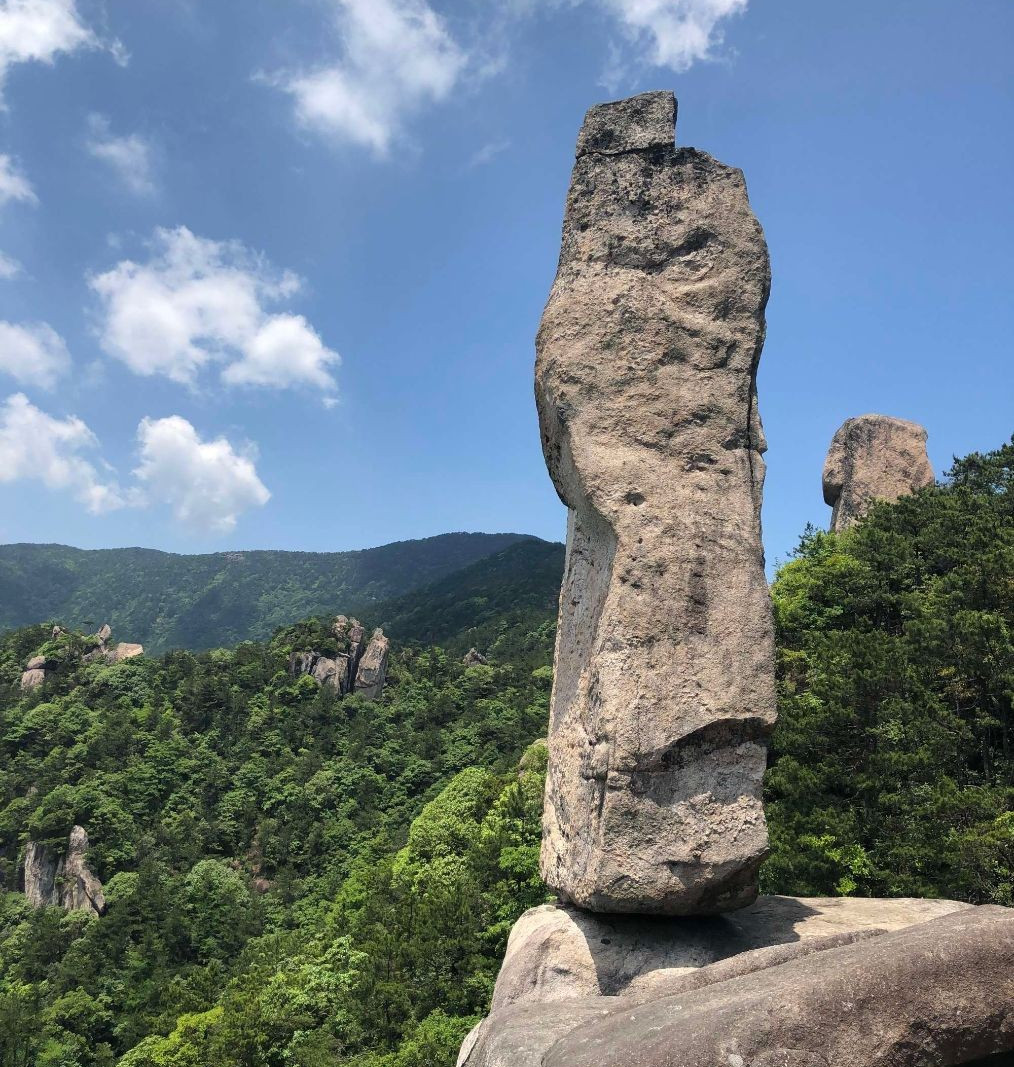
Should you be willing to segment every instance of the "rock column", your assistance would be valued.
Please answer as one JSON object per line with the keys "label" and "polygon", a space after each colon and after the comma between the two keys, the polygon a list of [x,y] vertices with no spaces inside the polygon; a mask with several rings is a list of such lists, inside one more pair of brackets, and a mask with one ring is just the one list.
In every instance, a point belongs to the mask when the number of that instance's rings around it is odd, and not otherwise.
{"label": "rock column", "polygon": [[917,423],[879,414],[868,414],[846,420],[834,435],[823,469],[823,493],[825,501],[832,509],[831,531],[840,532],[860,520],[875,500],[892,501],[934,483],[934,472],[927,454],[927,431]]}
{"label": "rock column", "polygon": [[537,338],[536,393],[545,458],[558,493],[569,510],[567,560],[560,602],[541,873],[566,900],[595,911],[681,915],[719,912],[745,906],[756,897],[756,873],[768,845],[760,794],[768,735],[775,721],[772,621],[760,537],[764,442],[755,389],[770,278],[766,243],[749,205],[743,175],[703,152],[674,146],[676,102],[671,92],[657,92],[591,108],[581,129],[567,202],[559,267]]}

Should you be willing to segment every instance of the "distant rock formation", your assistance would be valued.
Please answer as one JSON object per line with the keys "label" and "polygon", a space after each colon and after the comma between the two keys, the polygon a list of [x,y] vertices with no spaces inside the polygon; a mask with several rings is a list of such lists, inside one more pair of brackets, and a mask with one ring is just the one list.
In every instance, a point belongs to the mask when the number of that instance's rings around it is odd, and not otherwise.
{"label": "distant rock formation", "polygon": [[[111,665],[144,654],[143,645],[121,642],[115,645],[108,644],[113,632],[108,624],[104,624],[91,639],[91,650],[81,654],[81,662],[87,663],[102,659]],[[58,661],[49,659],[43,655],[35,655],[27,662],[20,680],[21,691],[30,691],[44,683],[48,675],[56,668]],[[56,625],[52,629],[51,640],[55,642],[69,634],[62,626]]]}
{"label": "distant rock formation", "polygon": [[385,684],[388,666],[390,642],[379,627],[373,633],[366,649],[359,660],[353,690],[367,699],[373,700],[379,697]]}
{"label": "distant rock formation", "polygon": [[567,562],[560,605],[542,858],[542,876],[568,900],[595,911],[693,915],[739,908],[756,898],[756,871],[768,848],[761,796],[767,737],[775,721],[772,618],[759,535],[765,444],[755,389],[770,279],[767,245],[749,204],[742,174],[696,149],[674,147],[675,98],[665,91],[591,108],[584,120],[567,201],[559,268],[537,337],[536,394],[545,458],[559,495],[569,510]]}
{"label": "distant rock formation", "polygon": [[82,910],[101,916],[105,911],[106,906],[101,882],[87,866],[88,838],[86,832],[81,826],[74,826],[69,836],[66,853],[60,859],[45,845],[30,840],[26,847],[23,876],[25,896],[34,907],[57,906],[67,911]]}
{"label": "distant rock formation", "polygon": [[468,651],[463,658],[462,662],[465,666],[484,665],[488,664],[487,658],[479,652],[476,648],[472,647]]}
{"label": "distant rock formation", "polygon": [[289,658],[289,676],[311,675],[322,685],[329,685],[341,695],[356,693],[371,701],[380,697],[386,680],[389,657],[389,641],[380,629],[375,630],[368,644],[364,642],[365,629],[358,620],[339,615],[332,624],[331,631],[336,640],[345,644],[347,651],[338,653],[334,658],[322,656],[314,650],[293,651]]}
{"label": "distant rock formation", "polygon": [[825,502],[833,508],[830,530],[836,532],[846,529],[863,517],[874,500],[892,501],[934,483],[934,474],[926,449],[927,431],[916,423],[884,415],[868,414],[846,420],[834,435],[823,469],[823,494]]}

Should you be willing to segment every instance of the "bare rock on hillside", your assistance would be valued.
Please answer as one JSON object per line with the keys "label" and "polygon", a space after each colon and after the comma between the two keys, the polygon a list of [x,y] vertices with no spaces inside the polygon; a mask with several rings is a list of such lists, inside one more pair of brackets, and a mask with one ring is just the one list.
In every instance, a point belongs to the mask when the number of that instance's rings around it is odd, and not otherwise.
{"label": "bare rock on hillside", "polygon": [[891,501],[934,483],[934,473],[927,454],[927,431],[916,423],[884,415],[868,414],[847,420],[834,435],[823,469],[823,493],[825,502],[833,508],[830,530],[837,532],[847,528],[863,517],[874,500]]}
{"label": "bare rock on hillside", "polygon": [[143,645],[134,643],[119,642],[114,647],[105,649],[104,657],[111,665],[143,654],[144,650]]}
{"label": "bare rock on hillside", "polygon": [[87,865],[88,837],[82,826],[74,826],[69,836],[66,852],[59,858],[45,845],[32,841],[27,844],[24,865],[24,891],[29,903],[36,907],[57,905],[67,911],[80,910],[89,911],[96,915],[103,915],[106,906],[101,883]]}
{"label": "bare rock on hillside", "polygon": [[488,664],[488,659],[475,648],[471,647],[462,659],[462,663],[466,666],[484,665]]}
{"label": "bare rock on hillside", "polygon": [[373,633],[366,649],[359,660],[354,685],[354,692],[369,700],[378,699],[382,692],[386,679],[388,669],[390,642],[379,627]]}
{"label": "bare rock on hillside", "polygon": [[767,244],[748,203],[743,174],[698,150],[674,147],[675,100],[671,93],[653,93],[591,109],[584,121],[567,201],[559,268],[537,337],[536,393],[545,458],[559,494],[569,510],[567,562],[560,604],[542,857],[542,875],[564,898],[593,911],[679,915],[723,912],[747,905],[756,897],[756,873],[768,847],[760,793],[768,735],[775,721],[772,620],[760,536],[764,441],[754,389],[770,280]]}

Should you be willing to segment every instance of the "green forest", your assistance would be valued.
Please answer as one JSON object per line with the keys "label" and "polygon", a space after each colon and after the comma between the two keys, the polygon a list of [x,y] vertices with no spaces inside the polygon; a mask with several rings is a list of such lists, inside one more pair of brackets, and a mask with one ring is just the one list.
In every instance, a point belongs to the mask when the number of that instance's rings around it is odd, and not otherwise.
{"label": "green forest", "polygon": [[[329,645],[328,616],[280,627],[269,640],[202,652],[174,651],[109,665],[68,653],[42,687],[22,695],[17,684],[25,662],[49,641],[48,625],[9,631],[0,640],[0,1067],[451,1067],[461,1040],[487,1006],[510,926],[525,909],[551,898],[537,876],[559,550],[517,545],[386,605],[366,622],[387,621],[395,638],[388,686],[378,702],[345,697],[286,671],[290,651]],[[763,892],[805,895],[915,895],[1014,904],[1014,722],[1014,441],[993,452],[957,460],[944,483],[889,505],[876,505],[864,521],[841,535],[808,530],[773,582],[780,716],[772,741],[766,790],[772,849],[761,875]],[[28,839],[61,849],[75,823],[89,831],[89,864],[103,882],[108,909],[102,917],[30,906],[15,886]],[[465,666],[461,656],[475,644],[489,662]]]}
{"label": "green forest", "polygon": [[20,627],[52,619],[77,629],[97,629],[104,623],[110,624],[119,640],[143,644],[150,655],[178,648],[200,651],[250,640],[267,640],[278,627],[310,616],[376,612],[377,604],[434,583],[515,543],[537,541],[517,534],[454,533],[349,552],[260,551],[181,555],[140,548],[83,550],[60,545],[17,544],[0,546],[0,629]]}

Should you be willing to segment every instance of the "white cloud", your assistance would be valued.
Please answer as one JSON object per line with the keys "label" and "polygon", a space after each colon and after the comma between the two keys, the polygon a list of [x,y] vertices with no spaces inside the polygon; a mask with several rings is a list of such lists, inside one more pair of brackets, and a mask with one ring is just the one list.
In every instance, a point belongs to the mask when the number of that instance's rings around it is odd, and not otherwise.
{"label": "white cloud", "polygon": [[115,42],[104,45],[89,27],[83,23],[77,10],[75,0],[0,0],[0,93],[7,74],[14,64],[29,62],[53,63],[58,55],[84,49],[108,47],[115,56],[122,53],[122,47]]}
{"label": "white cloud", "polygon": [[292,272],[277,272],[238,242],[221,242],[200,238],[184,227],[156,230],[153,255],[145,264],[126,260],[89,281],[104,305],[99,337],[104,350],[140,375],[162,374],[180,383],[194,384],[200,372],[210,364],[226,363],[222,377],[227,383],[277,387],[312,386],[329,393],[337,387],[330,371],[341,362],[337,353],[324,346],[316,332],[301,315],[270,313],[265,305],[293,296],[302,284]]}
{"label": "white cloud", "polygon": [[0,154],[0,207],[12,201],[19,201],[33,204],[37,202],[37,197],[28,180],[20,171],[9,155]]}
{"label": "white cloud", "polygon": [[500,139],[488,143],[479,148],[471,157],[468,164],[469,168],[476,168],[487,164],[499,155],[511,148],[511,141],[507,139]]}
{"label": "white cloud", "polygon": [[199,532],[228,533],[234,528],[240,514],[253,507],[263,506],[270,499],[270,493],[258,477],[251,449],[239,453],[225,437],[204,442],[190,423],[179,415],[155,420],[147,418],[142,421],[138,429],[142,464],[134,471],[148,503],[166,503],[179,522]]}
{"label": "white cloud", "polygon": [[384,156],[407,118],[426,105],[444,100],[454,88],[466,67],[467,55],[450,34],[443,19],[423,0],[331,0],[343,51],[337,62],[308,72],[278,76],[274,82],[294,97],[297,118],[306,128],[362,144]]}
{"label": "white cloud", "polygon": [[644,54],[643,58],[652,65],[669,68],[677,72],[685,72],[695,61],[713,58],[713,49],[722,42],[721,22],[731,16],[745,11],[749,0],[596,0],[599,4],[618,19],[627,36]]}
{"label": "white cloud", "polygon": [[111,131],[108,119],[103,115],[91,114],[88,119],[90,135],[85,146],[93,156],[110,166],[130,191],[138,196],[153,193],[154,188],[151,146],[145,139],[136,134],[121,136],[114,135]]}
{"label": "white cloud", "polygon": [[102,478],[94,464],[81,454],[96,450],[99,444],[92,432],[79,418],[72,416],[62,420],[50,416],[33,405],[24,394],[11,395],[0,407],[0,484],[24,480],[39,481],[48,488],[69,491],[94,514],[125,506],[126,500],[117,485]]}
{"label": "white cloud", "polygon": [[58,333],[45,323],[15,324],[0,320],[0,373],[6,373],[23,385],[47,389],[53,388],[59,378],[70,369],[71,361],[66,345]]}
{"label": "white cloud", "polygon": [[20,262],[0,251],[0,280],[10,280],[20,275],[23,269]]}

